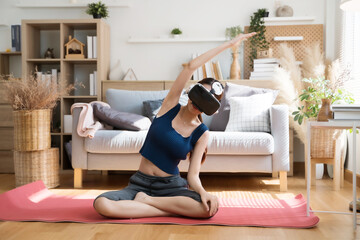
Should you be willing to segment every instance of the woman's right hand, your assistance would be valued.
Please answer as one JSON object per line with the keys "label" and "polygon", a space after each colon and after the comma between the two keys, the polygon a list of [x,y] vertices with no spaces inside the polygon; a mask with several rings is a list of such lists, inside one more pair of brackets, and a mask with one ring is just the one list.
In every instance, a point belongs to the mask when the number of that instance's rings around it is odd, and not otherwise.
{"label": "woman's right hand", "polygon": [[255,33],[257,32],[253,32],[251,33],[244,34],[242,33],[240,34],[236,36],[236,37],[229,41],[230,42],[230,46],[232,47],[237,46],[243,41],[257,34]]}

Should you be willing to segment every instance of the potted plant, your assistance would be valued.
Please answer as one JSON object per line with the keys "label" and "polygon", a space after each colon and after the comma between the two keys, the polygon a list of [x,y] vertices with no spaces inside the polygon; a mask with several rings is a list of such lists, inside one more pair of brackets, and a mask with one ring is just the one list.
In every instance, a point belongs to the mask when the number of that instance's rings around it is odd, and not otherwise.
{"label": "potted plant", "polygon": [[[264,8],[262,9],[258,9],[258,11],[254,13],[250,20],[249,32],[257,32],[257,34],[251,38],[250,39],[250,47],[251,49],[249,59],[250,57],[250,62],[252,68],[253,65],[253,60],[257,58],[258,56],[258,51],[268,51],[269,49],[269,41],[268,43],[265,37],[266,27],[263,18],[266,14],[267,10]],[[262,54],[270,57],[269,54],[264,53],[266,54]]]}
{"label": "potted plant", "polygon": [[[233,48],[232,46],[232,51],[233,61],[231,65],[230,74],[230,79],[240,79],[241,77],[241,70],[240,65],[238,60],[239,52],[239,46],[234,46]],[[227,39],[232,39],[234,38],[241,33],[243,33],[241,26],[234,26],[232,27],[226,28],[225,35]]]}
{"label": "potted plant", "polygon": [[315,78],[304,78],[303,81],[308,84],[308,87],[302,90],[302,93],[298,97],[298,98],[302,104],[298,108],[295,112],[291,112],[294,117],[294,121],[298,122],[300,126],[305,118],[318,118],[318,121],[325,121],[332,118],[331,115],[330,105],[335,102],[341,101],[350,104],[354,103],[354,100],[349,92],[342,88],[343,83],[336,85],[331,85],[329,80],[325,79],[322,75]]}
{"label": "potted plant", "polygon": [[172,28],[171,34],[174,38],[178,38],[182,33],[182,31],[178,28],[174,28],[173,30]]}
{"label": "potted plant", "polygon": [[89,3],[87,8],[86,13],[93,16],[93,18],[97,19],[100,18],[105,18],[109,17],[108,9],[106,5],[100,1],[99,2]]}

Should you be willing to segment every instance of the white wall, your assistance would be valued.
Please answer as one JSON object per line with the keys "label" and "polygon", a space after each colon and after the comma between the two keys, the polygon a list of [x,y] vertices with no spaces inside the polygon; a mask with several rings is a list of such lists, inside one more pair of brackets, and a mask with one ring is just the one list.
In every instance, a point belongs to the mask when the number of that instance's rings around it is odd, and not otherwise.
{"label": "white wall", "polygon": [[[140,38],[154,38],[166,36],[173,27],[180,27],[183,31],[183,37],[224,37],[225,28],[236,25],[247,26],[253,12],[260,8],[268,8],[271,16],[275,16],[275,1],[249,0],[177,0],[129,0],[131,8],[110,8],[110,18],[106,20],[111,27],[111,67],[120,59],[123,72],[132,67],[140,80],[174,80],[181,69],[181,64],[188,61],[194,52],[202,53],[220,43],[176,43],[148,44],[131,44],[127,42],[129,36]],[[80,8],[15,8],[16,0],[0,0],[0,21],[9,24],[20,24],[21,19],[64,19],[91,18]],[[291,0],[284,0],[283,3],[291,6],[294,10],[294,16],[315,16],[315,24],[324,24],[325,14],[325,0],[305,0],[301,1]],[[10,34],[10,28],[0,27],[0,52],[11,47]],[[218,56],[224,76],[228,78],[231,59],[230,51],[226,51]],[[27,0],[28,3],[46,2],[46,0]],[[58,2],[67,3],[71,0],[58,0],[50,2]]]}

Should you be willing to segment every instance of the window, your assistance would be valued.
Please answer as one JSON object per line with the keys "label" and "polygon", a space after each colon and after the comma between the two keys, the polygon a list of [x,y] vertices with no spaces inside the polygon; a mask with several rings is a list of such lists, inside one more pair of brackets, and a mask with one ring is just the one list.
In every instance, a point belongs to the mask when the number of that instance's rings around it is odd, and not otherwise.
{"label": "window", "polygon": [[352,79],[345,84],[346,89],[347,89],[354,94],[354,97],[357,104],[360,104],[360,12],[346,12],[342,11],[342,31],[340,51],[340,61],[343,66],[349,65],[352,70]]}

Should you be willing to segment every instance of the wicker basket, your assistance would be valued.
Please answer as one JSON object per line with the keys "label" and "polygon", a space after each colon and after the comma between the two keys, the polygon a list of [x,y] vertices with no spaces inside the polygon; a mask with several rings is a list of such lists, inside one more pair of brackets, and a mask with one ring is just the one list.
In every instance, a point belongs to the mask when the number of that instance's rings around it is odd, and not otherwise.
{"label": "wicker basket", "polygon": [[334,158],[335,153],[336,141],[341,135],[343,131],[344,130],[332,129],[322,129],[316,128],[311,130],[311,157],[314,158]]}
{"label": "wicker basket", "polygon": [[40,110],[33,110],[29,111],[25,110],[15,111],[13,112],[14,128],[14,151],[35,151],[49,149],[51,146],[50,125],[51,113],[51,109],[42,109]]}
{"label": "wicker basket", "polygon": [[15,182],[17,187],[26,184],[30,183],[35,181],[42,180],[48,188],[53,188],[59,186],[59,148],[50,148],[50,149],[39,151],[14,151]]}

